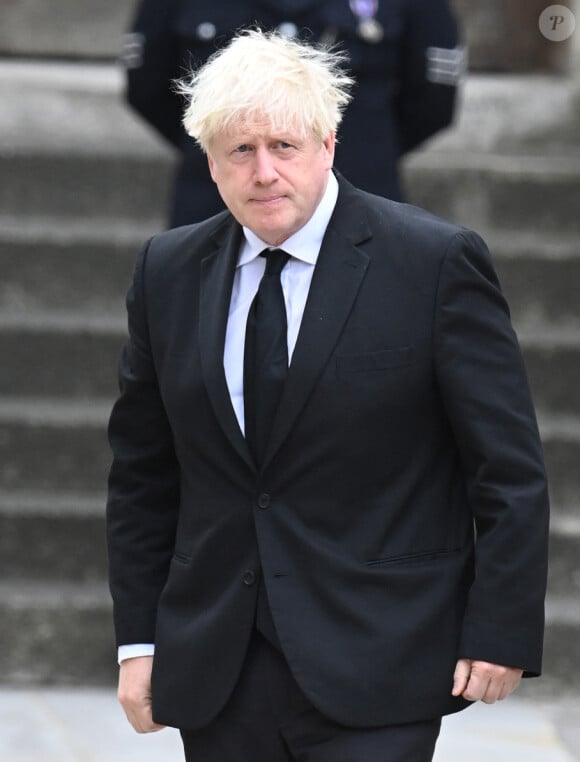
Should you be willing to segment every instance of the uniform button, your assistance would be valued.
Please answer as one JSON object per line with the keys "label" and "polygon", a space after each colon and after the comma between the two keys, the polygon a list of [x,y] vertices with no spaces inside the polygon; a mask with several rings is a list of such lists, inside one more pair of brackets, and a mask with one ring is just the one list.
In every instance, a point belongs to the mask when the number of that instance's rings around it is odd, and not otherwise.
{"label": "uniform button", "polygon": [[270,505],[270,499],[271,501],[270,495],[266,493],[263,493],[259,495],[257,502],[258,507],[262,509],[267,509]]}
{"label": "uniform button", "polygon": [[294,23],[287,21],[279,23],[277,30],[283,36],[291,39],[297,37],[298,33],[298,27]]}
{"label": "uniform button", "polygon": [[246,570],[242,577],[244,585],[251,586],[255,584],[256,578],[256,573],[252,570]]}
{"label": "uniform button", "polygon": [[217,31],[216,27],[213,23],[209,22],[203,22],[198,25],[196,30],[198,39],[205,41],[213,40],[216,36]]}

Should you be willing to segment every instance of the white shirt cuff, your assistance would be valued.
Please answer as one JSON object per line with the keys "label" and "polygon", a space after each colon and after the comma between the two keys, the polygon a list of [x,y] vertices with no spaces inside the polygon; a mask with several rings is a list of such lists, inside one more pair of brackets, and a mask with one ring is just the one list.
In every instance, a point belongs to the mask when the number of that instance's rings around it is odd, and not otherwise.
{"label": "white shirt cuff", "polygon": [[134,644],[123,645],[118,647],[118,661],[119,665],[123,661],[131,658],[135,658],[145,656],[153,656],[155,648],[154,644],[142,643]]}

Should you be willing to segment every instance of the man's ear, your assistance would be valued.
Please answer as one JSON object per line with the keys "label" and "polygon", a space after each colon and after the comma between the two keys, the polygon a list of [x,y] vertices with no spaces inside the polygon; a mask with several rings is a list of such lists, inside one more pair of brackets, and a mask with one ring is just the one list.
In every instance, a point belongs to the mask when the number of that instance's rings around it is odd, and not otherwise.
{"label": "man's ear", "polygon": [[214,183],[216,182],[215,171],[215,163],[213,159],[209,153],[207,155],[208,165],[211,177]]}
{"label": "man's ear", "polygon": [[335,132],[331,131],[322,143],[323,148],[326,152],[329,162],[329,168],[333,168],[332,167],[334,161],[335,147]]}

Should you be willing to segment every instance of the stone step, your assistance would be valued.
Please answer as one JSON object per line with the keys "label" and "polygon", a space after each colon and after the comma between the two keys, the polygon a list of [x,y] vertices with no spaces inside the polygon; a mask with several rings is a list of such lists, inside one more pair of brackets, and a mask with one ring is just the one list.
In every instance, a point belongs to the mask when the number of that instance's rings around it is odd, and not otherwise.
{"label": "stone step", "polygon": [[580,661],[580,604],[577,592],[575,595],[551,595],[547,597],[546,612],[546,625],[544,651],[544,663],[542,680],[538,681],[534,688],[537,699],[544,695],[560,695],[580,690],[580,675],[577,666]]}
{"label": "stone step", "polygon": [[104,221],[102,231],[106,236],[108,220],[120,217],[145,222],[155,219],[160,230],[163,226],[164,211],[169,195],[171,168],[168,162],[154,158],[98,156],[89,154],[77,155],[71,152],[63,155],[36,154],[0,155],[0,176],[9,177],[11,182],[0,186],[0,208],[13,215],[26,208],[28,216],[71,218],[87,217],[93,214]]}
{"label": "stone step", "polygon": [[[114,315],[124,321],[124,299],[137,253],[148,237],[164,227],[151,219],[146,225],[114,219],[29,218],[0,216],[0,314],[28,315],[39,312],[77,312],[87,316]],[[487,238],[517,329],[545,328],[546,324],[580,324],[580,307],[576,286],[580,281],[580,255],[576,236],[516,234],[502,235],[493,230]]]}
{"label": "stone step", "polygon": [[[17,390],[20,398],[43,396],[75,400],[95,398],[113,399],[117,393],[117,366],[121,347],[125,339],[125,319],[114,315],[108,319],[102,316],[87,316],[77,313],[41,313],[24,316],[4,315],[0,314],[0,355],[4,358],[3,371],[0,375],[0,396],[10,397]],[[571,414],[580,417],[580,331],[574,328],[547,329],[520,333],[520,339],[536,405],[540,415]]]}
{"label": "stone step", "polygon": [[[111,406],[111,400],[27,399],[0,399],[0,490],[61,491],[64,484],[70,491],[100,492],[105,485],[111,458],[106,437],[106,426]],[[580,419],[566,415],[561,417],[551,416],[539,419],[553,499],[559,505],[575,506],[580,489]]]}
{"label": "stone step", "polygon": [[[25,208],[28,216],[95,217],[149,221],[164,218],[174,156],[122,103],[123,76],[118,67],[101,65],[46,65],[4,62],[0,64],[0,99],[8,105],[0,116],[0,173],[11,180],[0,188],[0,206],[6,215],[20,215]],[[576,234],[579,226],[576,200],[580,182],[580,141],[563,140],[552,146],[550,156],[543,154],[541,138],[563,119],[576,120],[577,92],[569,82],[549,77],[492,78],[476,77],[467,81],[458,125],[411,156],[403,166],[410,201],[486,233],[494,229]],[[509,98],[517,102],[517,129],[506,116],[515,114]],[[486,143],[480,136],[484,126],[490,130]],[[492,84],[497,92],[490,106]],[[480,117],[483,107],[487,108],[485,121]]]}
{"label": "stone step", "polygon": [[570,328],[548,329],[539,329],[533,332],[521,331],[519,337],[529,378],[536,409],[540,418],[549,418],[553,415],[566,416],[570,415],[580,419],[580,330],[573,324]]}
{"label": "stone step", "polygon": [[44,581],[20,582],[10,580],[0,583],[0,673],[2,682],[20,685],[49,684],[81,684],[86,685],[113,684],[116,678],[117,670],[112,621],[112,608],[105,582],[48,582]]}
{"label": "stone step", "polygon": [[485,236],[488,231],[526,230],[542,233],[573,235],[580,230],[580,217],[578,213],[578,199],[580,192],[580,159],[575,157],[552,157],[467,153],[434,153],[422,152],[416,154],[405,166],[404,179],[408,200],[454,222],[476,229]]}
{"label": "stone step", "polygon": [[580,469],[578,465],[580,461],[580,419],[569,416],[540,418],[540,429],[544,450],[552,502],[557,506],[576,507],[580,491]]}
{"label": "stone step", "polygon": [[21,397],[49,396],[87,399],[97,397],[113,398],[117,392],[117,366],[120,352],[125,336],[123,321],[108,320],[103,317],[88,319],[82,315],[68,314],[58,316],[41,314],[29,321],[0,319],[0,355],[4,357],[3,372],[0,376],[0,395],[10,396],[16,389]]}
{"label": "stone step", "polygon": [[[106,493],[89,495],[62,493],[0,492],[0,552],[4,580],[25,581],[70,581],[83,582],[106,581],[107,569],[105,526]],[[580,596],[580,521],[574,515],[577,509],[568,511],[568,518],[563,518],[563,510],[553,510],[550,541],[549,595]]]}
{"label": "stone step", "polygon": [[576,236],[580,227],[577,205],[580,152],[580,88],[577,82],[563,77],[482,75],[469,77],[465,85],[455,125],[437,136],[420,149],[406,157],[402,163],[403,177],[409,200],[457,222],[477,229],[487,237],[497,229],[516,236],[522,232],[559,236],[563,233]]}
{"label": "stone step", "polygon": [[[34,684],[114,684],[117,671],[112,628],[111,605],[104,583],[16,582],[10,580],[0,585],[0,635],[3,645],[0,651],[0,666],[1,682],[23,686]],[[580,607],[577,597],[553,596],[548,598],[544,666],[544,677],[539,688],[544,694],[556,691],[580,689],[580,677],[576,666],[580,660]]]}
{"label": "stone step", "polygon": [[[127,106],[124,99],[124,72],[117,64],[108,64],[0,59],[0,94],[5,107],[0,114],[0,153],[4,155],[60,155],[69,153],[98,157],[122,158],[126,156],[169,160],[172,153],[165,145]],[[27,98],[21,97],[24,90]]]}
{"label": "stone step", "polygon": [[0,490],[61,491],[64,484],[68,490],[93,493],[101,491],[106,483],[111,458],[106,437],[106,424],[111,406],[110,400],[23,399],[0,399]]}
{"label": "stone step", "polygon": [[[0,207],[5,215],[21,215],[24,209],[28,217],[64,216],[76,219],[79,215],[100,219],[105,221],[129,218],[147,222],[164,219],[172,173],[173,152],[127,108],[122,98],[123,78],[119,67],[111,65],[19,62],[0,62],[0,99],[7,105],[0,116],[0,175],[11,179],[0,187]],[[26,99],[21,96],[22,90],[27,92]]]}
{"label": "stone step", "polygon": [[498,235],[496,231],[491,231],[486,237],[505,294],[517,329],[529,331],[552,324],[576,325],[580,330],[580,303],[577,285],[580,281],[580,254],[577,235],[565,236],[558,232],[548,235],[513,232],[507,235]]}
{"label": "stone step", "polygon": [[70,57],[86,59],[91,58],[116,58],[120,53],[123,33],[127,27],[135,6],[134,0],[100,0],[97,4],[87,0],[3,0],[2,21],[0,28],[0,55],[8,55],[37,57],[52,56],[60,58]]}
{"label": "stone step", "polygon": [[105,494],[97,495],[62,493],[52,492],[0,492],[0,556],[2,560],[3,578],[18,580],[68,581],[85,582],[106,579],[107,565],[105,530]]}
{"label": "stone step", "polygon": [[423,149],[430,153],[439,153],[465,151],[483,154],[560,156],[580,156],[580,134],[578,130],[580,115],[580,84],[567,77],[544,75],[477,74],[469,76],[462,86],[454,125],[431,139]]}
{"label": "stone step", "polygon": [[77,312],[82,315],[99,317],[116,315],[119,320],[124,320],[124,299],[138,251],[148,237],[161,227],[123,224],[114,218],[98,220],[87,218],[74,220],[54,218],[30,219],[21,216],[14,218],[0,217],[0,271],[2,275],[0,286],[0,314],[26,317],[32,313]]}
{"label": "stone step", "polygon": [[[421,152],[406,168],[405,179],[408,200],[454,222],[476,229],[484,235],[493,230],[525,230],[545,233],[574,235],[580,227],[577,199],[580,192],[580,160],[469,154],[440,156]],[[15,215],[25,208],[30,216],[85,217],[93,214],[103,219],[118,217],[144,221],[157,218],[161,227],[169,191],[172,170],[169,162],[158,157],[112,156],[70,152],[61,154],[33,153],[0,154],[0,175],[11,178],[11,182],[0,187],[0,205],[8,215]]]}
{"label": "stone step", "polygon": [[580,602],[580,520],[576,517],[567,521],[559,519],[559,514],[558,510],[553,510],[550,533],[550,544],[548,590],[551,596],[565,596]]}

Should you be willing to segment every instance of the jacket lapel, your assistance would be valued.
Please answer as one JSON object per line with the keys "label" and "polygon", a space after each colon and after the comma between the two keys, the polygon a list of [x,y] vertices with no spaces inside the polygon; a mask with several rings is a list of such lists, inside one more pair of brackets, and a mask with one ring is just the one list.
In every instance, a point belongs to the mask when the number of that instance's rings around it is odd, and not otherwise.
{"label": "jacket lapel", "polygon": [[351,311],[367,270],[370,257],[356,246],[371,236],[366,214],[358,193],[350,186],[341,182],[341,189],[338,202],[324,239],[315,269],[298,337],[278,411],[275,419],[263,466],[267,465],[284,441],[308,399],[334,348]]}
{"label": "jacket lapel", "polygon": [[244,461],[253,469],[255,468],[252,457],[238,423],[231,401],[224,372],[223,359],[227,321],[233,281],[242,235],[241,227],[233,221],[222,240],[218,240],[216,250],[201,261],[199,339],[202,371],[208,395],[217,418],[225,434]]}

